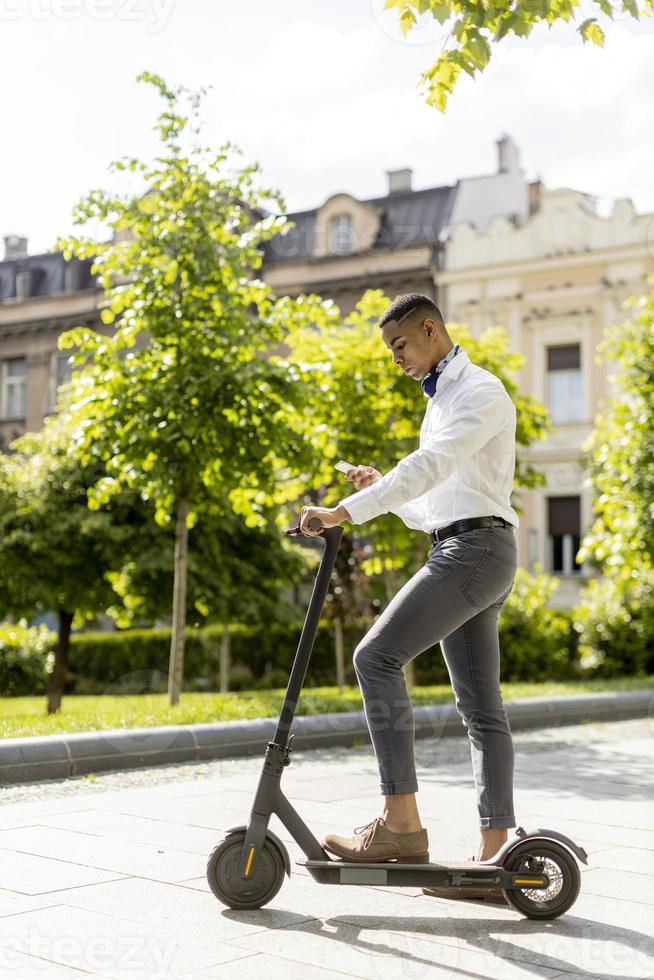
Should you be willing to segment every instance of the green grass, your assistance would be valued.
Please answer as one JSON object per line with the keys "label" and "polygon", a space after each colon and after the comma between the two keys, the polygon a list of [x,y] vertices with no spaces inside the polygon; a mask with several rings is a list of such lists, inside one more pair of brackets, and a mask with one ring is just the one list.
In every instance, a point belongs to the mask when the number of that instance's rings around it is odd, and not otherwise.
{"label": "green grass", "polygon": [[[223,694],[183,693],[178,705],[172,709],[165,694],[109,696],[69,696],[64,698],[61,711],[53,716],[47,716],[44,697],[0,698],[0,737],[18,737],[80,731],[251,719],[278,716],[285,690],[276,689],[271,691],[251,691]],[[644,679],[624,678],[578,682],[502,683],[503,699],[569,695],[580,693],[654,688],[654,675]],[[349,686],[340,691],[335,687],[306,688],[302,693],[297,710],[297,715],[305,715],[362,710],[359,687]],[[454,702],[450,685],[415,687],[410,698],[414,706]]]}

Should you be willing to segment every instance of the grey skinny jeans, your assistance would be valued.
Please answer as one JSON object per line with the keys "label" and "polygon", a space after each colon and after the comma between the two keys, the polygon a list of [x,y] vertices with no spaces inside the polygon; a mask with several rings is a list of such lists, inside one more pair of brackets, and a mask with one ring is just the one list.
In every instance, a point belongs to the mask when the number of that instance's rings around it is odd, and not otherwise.
{"label": "grey skinny jeans", "polygon": [[415,724],[403,668],[413,658],[439,641],[451,681],[457,711],[468,731],[481,829],[514,827],[513,782],[514,755],[512,737],[500,690],[500,658],[498,623],[500,608],[512,590],[517,564],[515,533],[511,526],[470,529],[430,546],[426,564],[398,591],[354,651],[354,668],[363,697],[365,714],[379,768],[382,795],[414,793],[418,790],[414,757]]}

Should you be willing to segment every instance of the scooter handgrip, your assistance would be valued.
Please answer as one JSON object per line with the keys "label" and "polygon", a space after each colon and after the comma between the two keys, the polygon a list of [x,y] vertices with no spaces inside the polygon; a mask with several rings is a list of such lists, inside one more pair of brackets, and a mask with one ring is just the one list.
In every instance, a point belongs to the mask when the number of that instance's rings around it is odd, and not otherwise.
{"label": "scooter handgrip", "polygon": [[318,517],[312,517],[308,522],[308,526],[313,530],[318,530],[322,527],[322,523]]}

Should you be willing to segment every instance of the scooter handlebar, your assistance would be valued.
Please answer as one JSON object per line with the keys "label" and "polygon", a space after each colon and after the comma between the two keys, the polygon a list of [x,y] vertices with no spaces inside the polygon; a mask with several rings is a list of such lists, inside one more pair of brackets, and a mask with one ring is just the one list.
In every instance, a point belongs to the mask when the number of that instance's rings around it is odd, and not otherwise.
{"label": "scooter handlebar", "polygon": [[[308,520],[308,525],[312,530],[317,531],[322,528],[323,532],[321,536],[324,537],[331,536],[336,532],[339,537],[342,535],[343,529],[337,525],[329,528],[325,528],[318,517],[313,517]],[[296,525],[298,526],[286,530],[286,535],[300,535],[304,533],[300,524]]]}

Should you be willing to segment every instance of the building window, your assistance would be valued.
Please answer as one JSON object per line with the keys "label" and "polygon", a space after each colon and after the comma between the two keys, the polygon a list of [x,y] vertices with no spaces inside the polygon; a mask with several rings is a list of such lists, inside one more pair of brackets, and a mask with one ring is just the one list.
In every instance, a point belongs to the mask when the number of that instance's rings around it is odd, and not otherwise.
{"label": "building window", "polygon": [[69,381],[72,373],[72,364],[69,363],[70,359],[70,355],[66,353],[62,353],[57,351],[52,354],[48,391],[48,411],[54,411],[56,407],[58,391],[61,385]]}
{"label": "building window", "polygon": [[64,267],[64,291],[69,292],[79,291],[81,287],[81,275],[82,267],[78,261],[72,260],[66,263]]}
{"label": "building window", "polygon": [[24,418],[25,414],[26,361],[25,357],[17,357],[4,360],[2,366],[0,409],[3,418]]}
{"label": "building window", "polygon": [[32,270],[28,269],[17,272],[16,277],[16,299],[28,299],[32,294],[33,277]]}
{"label": "building window", "polygon": [[548,394],[548,407],[552,420],[556,424],[584,420],[582,377],[580,362],[580,344],[547,347]]}
{"label": "building window", "polygon": [[550,552],[549,559],[550,571],[556,573],[569,574],[578,574],[581,570],[581,565],[577,563],[576,556],[580,547],[581,530],[580,525],[581,504],[579,496],[561,496],[548,498],[548,539]]}
{"label": "building window", "polygon": [[331,218],[329,224],[329,249],[332,254],[344,254],[352,251],[352,222],[350,214],[341,214]]}

